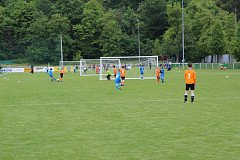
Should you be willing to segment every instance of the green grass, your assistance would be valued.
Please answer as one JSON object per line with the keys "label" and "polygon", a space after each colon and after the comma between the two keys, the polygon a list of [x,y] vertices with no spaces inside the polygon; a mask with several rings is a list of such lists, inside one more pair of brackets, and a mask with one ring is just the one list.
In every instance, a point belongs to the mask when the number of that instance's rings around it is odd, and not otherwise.
{"label": "green grass", "polygon": [[74,73],[64,75],[64,82],[51,82],[46,73],[36,73],[32,75],[25,73],[0,75],[0,160],[34,160],[77,159],[86,160],[158,160],[162,159],[193,160],[235,160],[240,158],[240,107],[240,98],[239,94],[240,88],[240,71],[202,70],[196,70],[197,74],[196,103],[183,104],[184,89],[183,70],[173,70],[165,74],[165,84],[156,84],[154,80],[127,80],[122,91],[115,91],[114,82],[99,81],[97,77],[80,77]]}

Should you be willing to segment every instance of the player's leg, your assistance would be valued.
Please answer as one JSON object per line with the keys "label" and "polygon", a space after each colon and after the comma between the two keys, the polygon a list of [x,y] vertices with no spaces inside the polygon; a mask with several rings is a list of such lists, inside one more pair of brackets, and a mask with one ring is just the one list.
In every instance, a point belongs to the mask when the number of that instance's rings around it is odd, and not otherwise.
{"label": "player's leg", "polygon": [[62,81],[63,75],[63,73],[60,73],[60,81]]}
{"label": "player's leg", "polygon": [[159,82],[160,77],[158,75],[156,78],[156,83],[160,83]]}
{"label": "player's leg", "polygon": [[188,97],[188,93],[190,86],[189,88],[189,84],[186,84],[186,88],[184,96],[184,103],[186,103]]}
{"label": "player's leg", "polygon": [[119,88],[119,87],[118,83],[115,83],[116,90],[120,89]]}
{"label": "player's leg", "polygon": [[194,103],[194,100],[195,96],[194,91],[195,87],[193,83],[191,86],[191,102]]}
{"label": "player's leg", "polygon": [[162,83],[164,83],[164,77],[162,75],[161,78]]}
{"label": "player's leg", "polygon": [[121,90],[120,85],[120,83],[116,82],[115,83],[116,90]]}
{"label": "player's leg", "polygon": [[126,77],[120,77],[122,78],[121,85],[122,86],[124,86],[125,78]]}

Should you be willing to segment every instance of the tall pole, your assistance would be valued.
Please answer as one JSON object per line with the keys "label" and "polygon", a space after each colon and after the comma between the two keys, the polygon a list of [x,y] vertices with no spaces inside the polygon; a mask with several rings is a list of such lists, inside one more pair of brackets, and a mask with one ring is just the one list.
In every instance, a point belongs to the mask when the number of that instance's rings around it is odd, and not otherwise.
{"label": "tall pole", "polygon": [[60,40],[61,46],[60,44],[61,48],[61,64],[60,64],[62,68],[63,66],[63,52],[62,39],[62,35],[60,35]]}
{"label": "tall pole", "polygon": [[183,60],[182,58],[183,68],[184,68],[185,57],[184,48],[184,0],[182,0],[182,48]]}
{"label": "tall pole", "polygon": [[235,7],[235,36],[237,33],[237,13],[236,4]]}
{"label": "tall pole", "polygon": [[139,20],[137,18],[138,26],[138,46],[139,60],[139,66],[140,64],[140,31],[139,24]]}

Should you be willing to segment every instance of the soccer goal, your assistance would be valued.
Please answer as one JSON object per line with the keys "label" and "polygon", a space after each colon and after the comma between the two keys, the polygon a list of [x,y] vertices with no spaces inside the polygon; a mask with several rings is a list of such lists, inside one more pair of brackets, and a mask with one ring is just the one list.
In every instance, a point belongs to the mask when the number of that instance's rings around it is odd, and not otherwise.
{"label": "soccer goal", "polygon": [[81,59],[80,62],[80,75],[83,76],[99,76],[100,68],[100,59]]}
{"label": "soccer goal", "polygon": [[144,79],[155,79],[155,72],[156,68],[158,65],[158,56],[128,56],[126,57],[100,57],[100,80],[104,80],[106,71],[104,67],[105,66],[107,66],[103,64],[107,64],[110,61],[119,61],[117,66],[115,64],[116,68],[120,68],[124,67],[126,70],[126,79],[141,79],[140,76],[140,65],[144,67]]}
{"label": "soccer goal", "polygon": [[105,59],[100,58],[100,72],[99,76],[100,78],[98,79],[102,80],[106,80],[107,79],[106,76],[107,75],[106,72],[109,71],[113,74],[112,75],[114,74],[113,68],[114,70],[113,66],[115,66],[117,69],[120,68],[121,65],[120,60],[119,58],[103,58]]}

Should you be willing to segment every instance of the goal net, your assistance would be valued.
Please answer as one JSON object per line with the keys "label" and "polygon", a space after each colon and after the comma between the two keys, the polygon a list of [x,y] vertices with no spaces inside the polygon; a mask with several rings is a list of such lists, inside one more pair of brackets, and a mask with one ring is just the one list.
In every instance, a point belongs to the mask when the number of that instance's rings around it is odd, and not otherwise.
{"label": "goal net", "polygon": [[[140,76],[140,66],[143,66],[144,68],[144,79],[155,79],[155,72],[156,68],[158,65],[158,56],[128,56],[126,57],[100,57],[100,80],[104,80],[106,71],[103,66],[107,66],[103,64],[106,64],[111,61],[115,61],[115,64],[116,64],[117,59],[119,61],[118,63],[120,64],[114,66],[116,66],[116,68],[120,68],[124,67],[126,70],[126,79],[141,79]],[[110,64],[110,66],[112,72],[112,67]]]}
{"label": "goal net", "polygon": [[113,69],[115,68],[113,67],[114,65],[117,69],[121,67],[119,66],[121,66],[120,59],[116,58],[108,58],[110,59],[106,58],[102,59],[100,57],[100,72],[99,77],[100,75],[100,80],[106,80],[107,71],[110,71],[112,74],[113,76],[114,73]]}
{"label": "goal net", "polygon": [[83,76],[97,76],[99,75],[100,63],[100,59],[81,59],[80,62],[80,75]]}
{"label": "goal net", "polygon": [[79,61],[60,61],[59,64],[59,66],[63,66],[67,69],[65,70],[70,73],[71,72],[73,72],[78,73],[79,71],[80,64]]}

